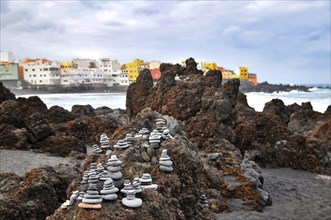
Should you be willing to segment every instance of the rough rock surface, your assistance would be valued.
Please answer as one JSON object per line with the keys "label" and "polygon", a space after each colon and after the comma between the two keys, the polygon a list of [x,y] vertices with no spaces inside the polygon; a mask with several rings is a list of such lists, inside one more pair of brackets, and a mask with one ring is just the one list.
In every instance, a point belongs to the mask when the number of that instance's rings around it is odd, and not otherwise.
{"label": "rough rock surface", "polygon": [[329,151],[330,140],[324,139],[326,133],[330,133],[330,127],[323,122],[330,120],[330,116],[313,111],[310,103],[302,103],[302,106],[295,104],[286,107],[281,100],[275,99],[266,104],[262,113],[250,113],[248,107],[243,104],[236,105],[239,114],[234,130],[237,137],[236,145],[246,157],[257,162],[264,167],[291,167],[295,169],[302,169],[324,174],[331,175],[331,169],[330,154],[326,153]]}
{"label": "rough rock surface", "polygon": [[[136,82],[130,85],[128,89],[126,106],[128,113],[131,118],[143,109],[148,107],[163,114],[172,116],[187,123],[185,129],[189,137],[201,147],[204,148],[211,144],[217,143],[219,139],[225,138],[233,141],[235,138],[232,128],[234,124],[236,116],[236,111],[234,107],[236,103],[236,99],[240,82],[236,79],[230,81],[222,86],[222,75],[220,71],[209,71],[204,77],[201,71],[196,69],[196,64],[193,59],[189,59],[185,68],[178,65],[162,64],[160,68],[161,72],[160,82],[153,86],[152,79],[149,71],[147,70],[141,73]],[[175,76],[179,76],[182,80],[175,80]]]}
{"label": "rough rock surface", "polygon": [[110,136],[116,129],[128,121],[128,116],[124,110],[117,110],[97,111],[98,116],[90,105],[83,106],[77,105],[73,106],[72,112],[70,112],[58,106],[54,106],[49,109],[36,95],[28,98],[21,98],[15,99],[15,96],[5,89],[1,89],[1,97],[14,97],[14,99],[8,98],[0,103],[0,148],[10,148],[26,150],[27,149],[33,149],[39,152],[47,152],[55,155],[66,156],[71,153],[75,152],[82,153],[86,153],[86,144],[93,144],[98,141],[101,133],[106,133]]}
{"label": "rough rock surface", "polygon": [[[127,108],[130,118],[134,118],[137,113],[147,107],[164,114],[172,116],[184,122],[184,129],[191,141],[197,144],[200,149],[205,150],[215,144],[219,143],[222,139],[226,139],[239,148],[242,154],[248,153],[249,157],[264,166],[270,167],[287,166],[297,169],[303,169],[327,174],[331,173],[331,162],[326,150],[328,143],[308,138],[316,126],[331,117],[327,113],[323,114],[313,111],[310,103],[294,104],[286,107],[281,100],[276,99],[266,104],[263,113],[256,112],[248,106],[245,95],[239,92],[240,81],[236,79],[228,80],[223,85],[220,71],[210,71],[204,75],[200,74],[193,59],[188,59],[186,67],[168,64],[161,64],[161,77],[157,84],[153,86],[149,71],[143,71],[137,81],[129,86],[127,96]],[[282,149],[283,156],[277,152],[279,147],[277,143],[285,140],[287,144]],[[261,87],[268,87],[266,83],[262,83]]]}
{"label": "rough rock surface", "polygon": [[78,173],[72,168],[66,167],[71,170],[64,172],[65,169],[58,169],[59,174],[51,167],[43,167],[34,169],[26,174],[24,178],[19,177],[14,174],[0,174],[0,180],[1,184],[0,189],[1,194],[0,201],[0,213],[1,219],[15,220],[18,219],[44,219],[54,211],[60,205],[64,198],[66,198],[65,191],[68,185],[73,179],[77,177]]}
{"label": "rough rock surface", "polygon": [[278,84],[270,84],[267,82],[262,82],[257,85],[255,85],[250,82],[246,80],[242,80],[240,91],[245,93],[250,92],[261,92],[270,93],[283,91],[288,92],[293,90],[304,91],[308,92],[310,87],[309,87],[298,85]]}
{"label": "rough rock surface", "polygon": [[10,92],[10,90],[4,87],[2,82],[0,82],[0,103],[2,103],[4,101],[11,100],[15,100],[16,98],[14,94]]}
{"label": "rough rock surface", "polygon": [[[268,203],[264,201],[261,192],[256,189],[264,184],[255,180],[252,176],[244,173],[254,168],[250,167],[242,168],[242,157],[238,149],[226,140],[208,149],[211,153],[217,155],[211,159],[206,152],[194,152],[194,144],[189,141],[179,122],[175,118],[162,115],[147,108],[137,115],[132,122],[116,130],[111,139],[115,142],[130,132],[137,132],[143,127],[155,130],[155,120],[161,117],[166,119],[170,132],[176,139],[163,141],[159,149],[147,148],[139,138],[134,141],[134,146],[124,150],[114,150],[114,154],[123,162],[122,171],[124,178],[130,180],[147,172],[151,173],[154,184],[158,184],[158,191],[145,190],[142,194],[143,205],[139,209],[131,210],[120,204],[120,200],[110,203],[102,203],[101,211],[88,211],[78,208],[76,203],[72,208],[65,211],[59,209],[47,219],[70,219],[74,216],[83,219],[95,218],[102,219],[181,219],[214,219],[213,212],[229,211],[238,208],[234,201],[240,201],[241,207],[248,210],[260,210]],[[167,149],[173,163],[174,171],[170,174],[161,172],[158,167],[158,159],[163,149]],[[106,159],[104,155],[90,155],[83,167],[88,168],[91,162],[106,164]],[[210,208],[205,208],[198,203],[201,192],[205,192],[210,204]],[[69,187],[73,190],[79,188],[79,180]]]}

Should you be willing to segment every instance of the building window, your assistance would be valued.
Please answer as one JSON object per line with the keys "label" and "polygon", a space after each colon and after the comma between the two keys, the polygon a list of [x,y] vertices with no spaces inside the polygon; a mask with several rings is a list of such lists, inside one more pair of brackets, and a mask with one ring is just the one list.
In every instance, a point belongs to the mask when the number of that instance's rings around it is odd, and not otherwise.
{"label": "building window", "polygon": [[33,77],[36,77],[36,75],[33,75]]}
{"label": "building window", "polygon": [[32,71],[35,71],[35,69],[32,69]]}
{"label": "building window", "polygon": [[41,80],[38,82],[42,83],[42,80]]}
{"label": "building window", "polygon": [[25,69],[25,71],[28,71],[28,69]]}

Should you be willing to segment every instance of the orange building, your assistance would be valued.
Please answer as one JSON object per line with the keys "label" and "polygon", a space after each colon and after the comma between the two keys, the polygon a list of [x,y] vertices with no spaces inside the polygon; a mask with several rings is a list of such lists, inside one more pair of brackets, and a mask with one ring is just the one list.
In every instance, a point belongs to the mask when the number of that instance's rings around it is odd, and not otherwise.
{"label": "orange building", "polygon": [[249,73],[249,81],[253,83],[255,85],[259,84],[258,83],[257,78],[257,74],[251,73]]}

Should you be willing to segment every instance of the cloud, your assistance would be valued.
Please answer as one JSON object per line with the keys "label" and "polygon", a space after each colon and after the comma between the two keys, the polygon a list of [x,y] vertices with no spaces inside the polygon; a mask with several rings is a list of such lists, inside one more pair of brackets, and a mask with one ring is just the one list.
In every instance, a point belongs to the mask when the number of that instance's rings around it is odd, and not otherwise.
{"label": "cloud", "polygon": [[[237,66],[248,65],[251,72],[256,72],[261,80],[272,82],[307,82],[313,79],[315,83],[329,81],[330,67],[330,2],[326,1],[232,1],[88,1],[1,1],[1,49],[12,51],[17,58],[32,57],[45,57],[56,60],[69,59],[75,57],[89,57],[93,58],[110,57],[124,63],[136,58],[167,61],[180,61],[192,56],[199,60],[212,61],[234,70]],[[311,78],[312,69],[316,70],[316,74]],[[297,77],[300,72],[303,77]]]}

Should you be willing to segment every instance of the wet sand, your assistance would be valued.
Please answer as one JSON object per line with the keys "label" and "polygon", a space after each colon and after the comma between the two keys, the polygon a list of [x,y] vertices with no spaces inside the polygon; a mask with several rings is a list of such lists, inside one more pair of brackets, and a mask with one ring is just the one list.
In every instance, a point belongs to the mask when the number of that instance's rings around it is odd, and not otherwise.
{"label": "wet sand", "polygon": [[61,163],[64,164],[72,164],[71,158],[65,158],[53,156],[48,156],[45,154],[28,151],[1,149],[0,152],[0,173],[11,172],[21,176],[27,172],[35,168],[43,166],[54,166]]}
{"label": "wet sand", "polygon": [[282,219],[286,220],[290,219],[307,220],[317,219],[320,220],[331,220],[331,176],[325,176],[297,170],[293,170],[289,168],[282,168],[280,169],[262,169],[266,187],[270,190],[274,205],[264,208],[263,213],[251,211],[237,211],[230,213],[225,213],[217,214],[216,218],[220,220],[227,219],[231,220],[244,219]]}

